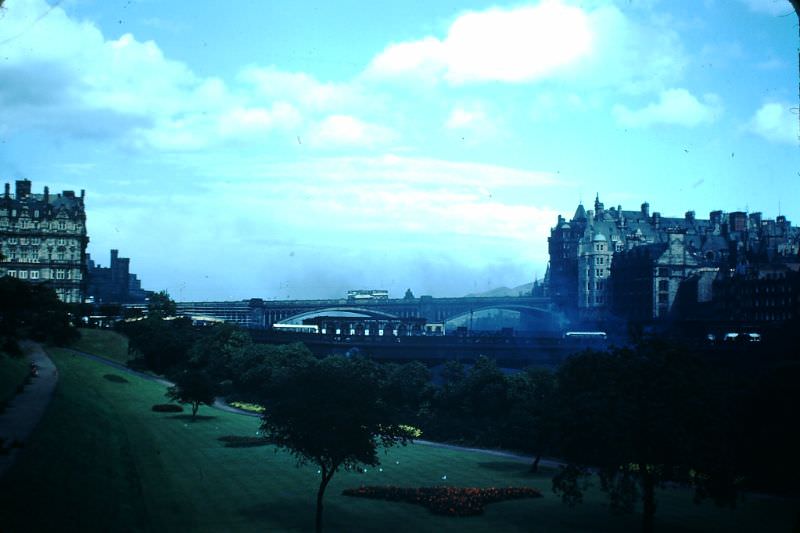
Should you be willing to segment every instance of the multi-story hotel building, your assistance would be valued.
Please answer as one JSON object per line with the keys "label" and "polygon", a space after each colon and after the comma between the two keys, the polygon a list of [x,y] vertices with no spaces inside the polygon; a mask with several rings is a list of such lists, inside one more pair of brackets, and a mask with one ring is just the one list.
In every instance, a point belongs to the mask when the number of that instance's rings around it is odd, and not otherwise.
{"label": "multi-story hotel building", "polygon": [[83,302],[85,293],[87,232],[83,189],[78,197],[72,190],[51,195],[47,186],[42,194],[32,194],[30,180],[16,180],[14,195],[7,182],[0,202],[0,276],[9,276],[33,282],[46,283],[52,287],[63,302]]}

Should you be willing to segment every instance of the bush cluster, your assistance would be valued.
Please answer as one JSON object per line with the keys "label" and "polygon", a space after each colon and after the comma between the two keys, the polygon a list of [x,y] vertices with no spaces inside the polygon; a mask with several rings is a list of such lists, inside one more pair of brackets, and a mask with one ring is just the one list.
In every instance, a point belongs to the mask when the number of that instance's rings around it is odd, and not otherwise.
{"label": "bush cluster", "polygon": [[239,448],[263,446],[270,444],[266,439],[262,437],[240,436],[229,435],[227,436],[219,437],[219,440],[225,443],[225,447],[235,448]]}
{"label": "bush cluster", "polygon": [[543,495],[536,489],[525,487],[493,488],[428,487],[414,488],[407,488],[391,486],[369,486],[356,489],[347,489],[343,491],[343,495],[385,500],[392,501],[400,501],[422,505],[428,508],[432,513],[450,516],[473,516],[482,514],[486,504],[502,501],[525,498],[537,498]]}
{"label": "bush cluster", "polygon": [[157,412],[183,412],[184,410],[182,406],[168,403],[169,404],[157,404],[152,406],[152,411]]}

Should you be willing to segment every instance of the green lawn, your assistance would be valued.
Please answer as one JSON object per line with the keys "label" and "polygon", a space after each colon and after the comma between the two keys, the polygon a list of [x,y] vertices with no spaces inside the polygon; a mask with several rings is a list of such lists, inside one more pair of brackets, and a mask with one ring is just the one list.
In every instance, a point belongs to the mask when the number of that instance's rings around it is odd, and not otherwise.
{"label": "green lawn", "polygon": [[26,358],[22,357],[9,357],[5,352],[0,352],[0,402],[10,400],[16,393],[17,386],[23,383],[30,370]]}
{"label": "green lawn", "polygon": [[[258,419],[202,407],[199,420],[191,424],[185,415],[152,413],[151,405],[164,402],[164,387],[111,369],[99,363],[56,349],[50,352],[59,368],[60,380],[54,400],[16,466],[0,482],[0,510],[3,531],[312,531],[317,477],[315,466],[296,467],[291,457],[270,447],[227,449],[216,439],[224,435],[254,435],[258,428]],[[548,475],[532,476],[526,473],[527,465],[479,453],[449,451],[418,444],[383,454],[383,471],[337,474],[327,492],[325,513],[326,531],[336,531],[636,531],[639,516],[613,516],[607,510],[605,498],[597,492],[588,493],[585,504],[570,510],[551,493]],[[481,517],[452,518],[433,515],[418,505],[342,497],[343,488],[383,484],[410,486],[446,484],[457,486],[531,486],[543,490],[544,498],[491,504]],[[660,493],[656,529],[663,531],[789,531],[793,522],[793,502],[767,498],[749,498],[735,511],[718,509],[711,505],[695,506],[685,491]]]}
{"label": "green lawn", "polygon": [[79,331],[81,335],[80,339],[73,344],[72,348],[89,353],[102,356],[116,361],[125,364],[131,359],[128,353],[128,338],[112,330],[104,329],[81,328]]}

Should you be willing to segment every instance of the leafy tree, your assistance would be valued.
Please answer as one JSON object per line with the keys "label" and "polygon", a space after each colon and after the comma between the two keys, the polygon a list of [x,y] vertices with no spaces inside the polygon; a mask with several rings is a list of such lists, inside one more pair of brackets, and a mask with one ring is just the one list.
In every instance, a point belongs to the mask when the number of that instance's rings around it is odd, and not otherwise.
{"label": "leafy tree", "polygon": [[202,334],[193,344],[188,353],[189,363],[193,366],[205,369],[214,380],[221,381],[233,379],[232,362],[240,353],[252,344],[252,340],[248,334],[240,328],[231,324],[223,323],[214,325],[209,328],[202,328]]}
{"label": "leafy tree", "polygon": [[388,364],[380,365],[384,373],[384,397],[385,401],[396,408],[407,424],[417,424],[419,420],[419,413],[430,401],[432,395],[431,376],[430,371],[422,362],[415,361],[403,364]]}
{"label": "leafy tree", "polygon": [[353,469],[363,465],[376,466],[380,463],[377,451],[379,445],[387,447],[400,443],[405,444],[409,439],[407,432],[400,426],[392,409],[383,399],[378,371],[374,363],[361,359],[350,359],[339,356],[332,356],[322,360],[312,360],[311,364],[288,369],[282,376],[275,378],[265,392],[265,409],[262,426],[267,438],[279,447],[286,449],[296,457],[299,464],[312,463],[319,467],[321,477],[316,500],[316,532],[322,531],[323,496],[330,481],[340,468]]}
{"label": "leafy tree", "polygon": [[287,345],[271,345],[250,343],[231,358],[230,367],[230,372],[235,389],[239,394],[252,401],[258,401],[265,387],[269,387],[274,380],[280,382],[286,374],[315,363],[315,358],[305,345],[301,343],[295,343]]}
{"label": "leafy tree", "polygon": [[554,451],[557,427],[556,412],[556,386],[557,382],[553,373],[545,369],[531,368],[508,377],[508,392],[510,408],[507,424],[503,431],[507,446],[535,454],[531,466],[531,472],[537,472],[542,455]]}
{"label": "leafy tree", "polygon": [[162,373],[186,364],[189,350],[197,338],[197,334],[189,318],[178,318],[170,320],[165,320],[156,316],[149,316],[145,319],[131,322],[124,322],[119,325],[119,330],[129,338],[129,351],[133,354],[140,354],[144,361],[146,367],[155,372]]}
{"label": "leafy tree", "polygon": [[632,511],[639,500],[642,504],[642,531],[653,532],[656,507],[655,489],[669,482],[694,483],[697,496],[731,497],[732,477],[707,453],[706,442],[716,441],[715,408],[706,391],[708,376],[699,360],[678,347],[657,341],[643,341],[634,348],[614,349],[607,353],[587,352],[570,358],[559,370],[558,417],[559,455],[569,463],[553,481],[555,491],[561,493],[565,501],[572,504],[580,501],[583,489],[592,469],[597,472],[603,490],[608,493],[612,509]]}
{"label": "leafy tree", "polygon": [[205,372],[197,370],[184,370],[171,377],[175,384],[167,390],[166,396],[172,400],[181,403],[190,404],[192,408],[192,421],[194,421],[200,405],[213,405],[215,398],[216,390],[216,386],[212,379]]}
{"label": "leafy tree", "polygon": [[0,280],[0,343],[2,348],[12,354],[19,351],[16,343],[18,339],[29,338],[39,341],[63,345],[75,340],[80,335],[71,325],[68,305],[59,300],[54,290],[45,283],[30,283],[4,275]]}
{"label": "leafy tree", "polygon": [[171,317],[176,315],[176,305],[167,291],[163,290],[157,293],[153,293],[149,296],[148,305],[148,317],[159,318]]}

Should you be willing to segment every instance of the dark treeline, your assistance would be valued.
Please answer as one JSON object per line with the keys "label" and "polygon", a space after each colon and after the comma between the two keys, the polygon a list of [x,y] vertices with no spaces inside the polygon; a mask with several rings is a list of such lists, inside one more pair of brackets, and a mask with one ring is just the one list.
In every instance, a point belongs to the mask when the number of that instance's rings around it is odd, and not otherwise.
{"label": "dark treeline", "polygon": [[60,345],[68,343],[76,339],[79,335],[71,322],[75,305],[61,303],[53,289],[46,284],[33,284],[8,276],[2,276],[0,280],[0,351],[13,355],[20,355],[21,351],[18,342],[25,339]]}
{"label": "dark treeline", "polygon": [[[796,490],[796,474],[800,472],[797,385],[800,380],[800,365],[797,360],[775,358],[768,364],[727,366],[668,340],[639,340],[632,347],[579,353],[571,357],[555,372],[533,367],[507,376],[490,360],[482,357],[468,367],[454,361],[445,364],[440,385],[432,385],[430,370],[420,363],[393,364],[357,359],[379,387],[381,402],[391,406],[399,421],[420,429],[425,439],[520,451],[535,457],[530,467],[535,470],[541,457],[553,457],[566,464],[554,478],[553,487],[567,503],[579,503],[586,480],[593,472],[616,510],[642,509],[644,531],[652,530],[656,508],[655,489],[676,484],[694,488],[697,498],[733,505],[742,489],[786,493]],[[212,383],[216,394],[264,405],[269,410],[270,390],[308,366],[315,358],[303,344],[277,346],[254,343],[246,332],[228,324],[193,329],[188,319],[163,320],[157,313],[149,318],[120,325],[141,365],[168,376],[194,375],[193,380]],[[308,393],[298,386],[297,395]],[[208,379],[197,380],[197,372]]]}

